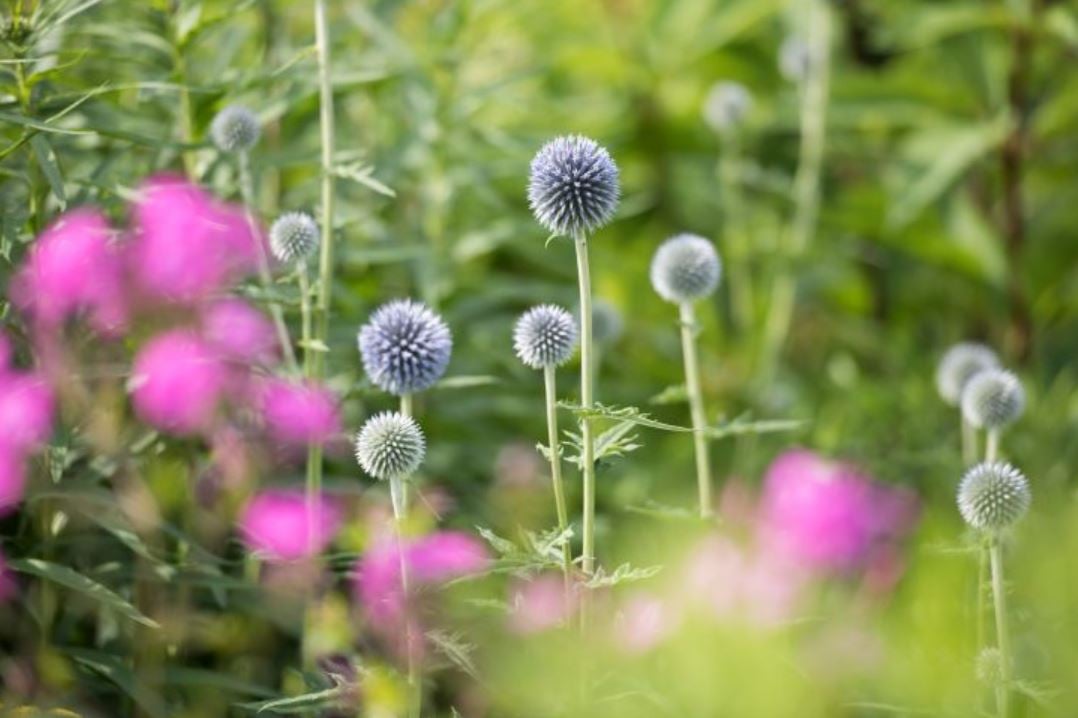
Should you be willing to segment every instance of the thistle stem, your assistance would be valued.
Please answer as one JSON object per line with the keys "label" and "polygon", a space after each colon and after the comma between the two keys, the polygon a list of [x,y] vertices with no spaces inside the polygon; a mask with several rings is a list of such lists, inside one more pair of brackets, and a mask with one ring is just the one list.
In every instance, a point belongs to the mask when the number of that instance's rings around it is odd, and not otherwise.
{"label": "thistle stem", "polygon": [[304,369],[304,375],[309,377],[311,373],[313,360],[316,353],[312,348],[312,325],[310,294],[310,285],[306,260],[300,260],[297,265],[297,271],[300,294],[301,324],[301,336],[303,345]]}
{"label": "thistle stem", "polygon": [[[315,0],[314,9],[320,95],[320,116],[322,221],[319,266],[319,276],[315,338],[325,344],[327,338],[333,271],[334,228],[334,200],[335,184],[333,172],[334,144],[334,117],[330,49],[325,0]],[[321,378],[324,371],[324,358],[320,352],[313,358],[312,373],[315,378]]]}
{"label": "thistle stem", "polygon": [[690,302],[682,302],[680,306],[680,326],[686,384],[692,419],[694,448],[697,474],[699,511],[701,518],[708,518],[712,515],[711,478],[706,431],[707,427],[707,418],[703,398],[695,338],[697,326],[694,305]]}
{"label": "thistle stem", "polygon": [[[586,411],[592,409],[594,404],[593,388],[594,374],[593,368],[592,304],[590,271],[588,257],[587,237],[582,231],[575,235],[575,243],[578,273],[581,334],[581,406]],[[595,478],[594,439],[591,418],[585,415],[581,420],[583,496],[583,524],[582,569],[587,576],[594,572],[595,556],[594,533],[595,498]]]}
{"label": "thistle stem", "polygon": [[989,462],[996,461],[999,453],[999,446],[1000,432],[998,428],[991,428],[986,433],[986,437],[985,460]]}
{"label": "thistle stem", "polygon": [[976,429],[966,420],[964,416],[960,416],[961,425],[962,451],[963,462],[966,467],[970,466],[974,463],[977,452],[977,434]]}
{"label": "thistle stem", "polygon": [[[544,369],[545,395],[549,455],[551,474],[559,530],[564,537],[568,529],[568,515],[561,470],[560,447],[556,400],[556,368],[552,365],[546,365]],[[572,568],[571,548],[567,539],[563,545],[563,567],[566,589],[568,590],[571,578]]]}
{"label": "thistle stem", "polygon": [[1006,718],[1008,711],[1008,694],[1010,678],[1010,649],[1006,621],[1006,597],[1004,589],[1004,583],[1002,561],[1002,543],[999,536],[993,536],[990,550],[991,572],[993,597],[994,601],[997,645],[1000,655],[1000,681],[996,688],[996,695],[998,714],[1000,718]]}
{"label": "thistle stem", "polygon": [[400,576],[401,588],[405,604],[404,630],[407,679],[409,688],[408,707],[408,717],[419,718],[422,708],[422,690],[413,649],[414,639],[411,622],[408,616],[409,586],[408,569],[403,535],[403,523],[407,514],[407,491],[403,478],[395,477],[390,480],[390,489],[394,520],[394,526]]}

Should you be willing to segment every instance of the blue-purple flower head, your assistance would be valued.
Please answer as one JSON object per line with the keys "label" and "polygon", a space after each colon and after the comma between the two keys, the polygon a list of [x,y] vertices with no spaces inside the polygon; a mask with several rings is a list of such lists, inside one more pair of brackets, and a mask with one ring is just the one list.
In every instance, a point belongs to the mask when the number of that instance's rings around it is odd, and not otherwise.
{"label": "blue-purple flower head", "polygon": [[306,259],[317,249],[320,239],[319,227],[312,216],[302,212],[290,212],[280,216],[271,226],[269,237],[271,251],[278,261],[288,264]]}
{"label": "blue-purple flower head", "polygon": [[710,295],[718,287],[721,271],[721,263],[714,246],[708,239],[692,234],[679,234],[665,241],[656,251],[651,264],[650,277],[655,290],[664,300],[677,304],[696,301]]}
{"label": "blue-purple flower head", "polygon": [[961,342],[949,348],[942,357],[937,367],[936,378],[937,389],[941,397],[949,405],[956,406],[960,403],[963,391],[970,380],[976,375],[985,370],[998,368],[1001,364],[997,355],[990,347],[974,342]]}
{"label": "blue-purple flower head", "polygon": [[365,472],[377,479],[390,480],[405,478],[416,471],[425,457],[426,445],[423,433],[415,420],[398,412],[383,412],[372,417],[362,427],[355,440],[355,453],[357,461]]}
{"label": "blue-purple flower head", "polygon": [[572,356],[577,340],[576,320],[566,309],[552,305],[540,305],[530,309],[519,318],[514,329],[514,348],[517,355],[526,366],[535,369],[557,366],[565,363]]}
{"label": "blue-purple flower head", "polygon": [[753,106],[752,96],[744,86],[737,82],[721,81],[714,84],[709,91],[704,102],[703,115],[706,122],[716,132],[725,132],[733,129],[741,125]]}
{"label": "blue-purple flower head", "polygon": [[538,222],[552,234],[567,236],[591,232],[607,224],[613,218],[620,196],[618,168],[606,150],[592,140],[578,135],[570,135],[554,139],[542,147],[532,160],[528,193],[529,204]]}
{"label": "blue-purple flower head", "polygon": [[967,471],[960,483],[957,500],[959,510],[964,520],[975,529],[994,532],[1008,528],[1020,519],[1028,510],[1031,503],[1031,493],[1029,482],[1019,469],[1005,462],[980,463]]}
{"label": "blue-purple flower head", "polygon": [[964,419],[975,428],[1000,429],[1012,423],[1020,417],[1024,410],[1026,402],[1025,392],[1020,380],[1011,372],[1000,369],[989,369],[978,373],[969,380],[962,393],[961,406]]}
{"label": "blue-purple flower head", "polygon": [[250,150],[257,142],[261,133],[261,125],[255,113],[244,105],[229,105],[220,111],[213,119],[210,128],[210,135],[215,145],[224,152],[240,152]]}
{"label": "blue-purple flower head", "polygon": [[379,307],[359,332],[358,343],[365,371],[375,385],[391,394],[400,395],[411,394],[429,388],[441,378],[449,363],[452,347],[451,333],[445,322],[424,304],[408,299],[391,301]]}

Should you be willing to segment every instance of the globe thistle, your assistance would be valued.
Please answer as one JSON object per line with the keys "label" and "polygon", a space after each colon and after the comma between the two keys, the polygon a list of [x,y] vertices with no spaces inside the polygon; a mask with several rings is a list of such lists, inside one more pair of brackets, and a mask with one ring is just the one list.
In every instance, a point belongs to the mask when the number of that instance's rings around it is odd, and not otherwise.
{"label": "globe thistle", "polygon": [[964,418],[972,426],[991,430],[1003,428],[1016,420],[1024,411],[1026,399],[1023,387],[1019,379],[1011,372],[1000,369],[991,369],[979,373],[969,380],[962,393],[961,405]]}
{"label": "globe thistle", "polygon": [[574,235],[581,232],[591,232],[607,224],[614,215],[620,195],[618,169],[608,152],[594,141],[578,135],[570,135],[554,139],[542,147],[532,160],[528,193],[529,204],[538,222],[551,233],[559,235]]}
{"label": "globe thistle", "polygon": [[577,331],[576,320],[567,310],[554,305],[540,305],[530,309],[519,318],[514,329],[514,348],[517,355],[526,366],[537,369],[564,364],[572,355],[577,339]]}
{"label": "globe thistle", "polygon": [[780,48],[778,62],[780,72],[787,81],[794,83],[799,83],[806,80],[813,67],[814,63],[811,49],[804,39],[795,35],[785,39]]}
{"label": "globe thistle", "polygon": [[380,306],[359,332],[358,343],[365,371],[375,385],[388,392],[397,395],[411,394],[428,388],[440,379],[448,365],[452,348],[452,339],[449,328],[441,318],[422,303],[409,300],[395,300]]}
{"label": "globe thistle", "polygon": [[753,107],[753,100],[748,90],[740,83],[724,81],[715,83],[709,91],[704,102],[703,115],[706,122],[713,130],[720,133],[734,128],[741,124]]}
{"label": "globe thistle", "polygon": [[1000,364],[998,356],[992,349],[982,344],[970,342],[961,342],[953,346],[944,353],[937,367],[936,380],[938,392],[945,402],[952,406],[960,405],[963,390],[969,381],[977,374],[985,370],[998,368]]}
{"label": "globe thistle", "polygon": [[712,293],[718,285],[721,272],[721,263],[713,244],[705,238],[690,234],[680,234],[665,241],[656,251],[651,264],[650,277],[655,291],[665,300],[678,304],[698,300]]}
{"label": "globe thistle", "polygon": [[312,216],[302,212],[290,212],[280,216],[271,227],[269,237],[271,250],[275,258],[282,263],[291,264],[309,257],[316,249],[320,240],[319,228]]}
{"label": "globe thistle", "polygon": [[355,456],[361,468],[368,474],[379,480],[394,480],[407,477],[420,466],[425,456],[425,439],[419,425],[410,417],[398,412],[383,412],[372,417],[362,427],[355,440]]}
{"label": "globe thistle", "polygon": [[240,152],[250,150],[257,142],[261,133],[260,123],[255,113],[245,106],[239,105],[230,105],[221,110],[214,118],[210,127],[210,134],[216,146],[224,152]]}
{"label": "globe thistle", "polygon": [[1025,514],[1031,504],[1031,493],[1027,479],[1018,469],[1005,462],[985,462],[968,469],[961,482],[958,491],[958,508],[964,520],[974,528],[987,531],[998,531],[1010,527]]}

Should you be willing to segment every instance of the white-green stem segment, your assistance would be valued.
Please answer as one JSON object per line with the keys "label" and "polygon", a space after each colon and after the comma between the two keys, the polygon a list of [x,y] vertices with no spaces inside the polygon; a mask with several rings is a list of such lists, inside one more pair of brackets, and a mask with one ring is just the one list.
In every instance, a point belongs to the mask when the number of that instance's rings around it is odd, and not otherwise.
{"label": "white-green stem segment", "polygon": [[986,431],[986,437],[985,460],[989,462],[997,461],[999,453],[1000,431],[998,428],[991,428]]}
{"label": "white-green stem segment", "polygon": [[[593,313],[587,239],[583,232],[579,232],[574,236],[577,262],[579,290],[581,358],[581,406],[586,413],[594,407],[593,336]],[[586,415],[581,418],[583,495],[582,530],[582,569],[587,576],[594,572],[595,558],[594,521],[595,513],[595,473],[594,438],[591,418]]]}
{"label": "white-green stem segment", "polygon": [[1000,667],[999,682],[996,687],[996,694],[998,714],[1000,718],[1006,718],[1008,714],[1008,696],[1011,668],[1011,656],[1006,617],[1006,597],[1004,584],[1002,560],[1002,542],[1000,537],[997,535],[992,537],[990,548],[991,575],[995,614],[997,646],[1000,656]]}
{"label": "white-green stem segment", "polygon": [[[315,0],[315,25],[320,95],[320,116],[322,220],[317,305],[317,320],[315,326],[315,338],[324,345],[327,340],[333,273],[335,180],[333,163],[334,153],[334,116],[329,33],[325,0]],[[320,352],[315,355],[311,371],[315,378],[321,378],[324,371],[324,355]]]}
{"label": "white-green stem segment", "polygon": [[964,466],[969,467],[975,463],[978,448],[977,443],[977,432],[975,427],[966,420],[964,416],[961,416],[962,455]]}
{"label": "white-green stem segment", "polygon": [[700,372],[695,340],[697,329],[694,305],[690,302],[681,302],[680,307],[680,327],[687,394],[691,412],[698,490],[699,513],[703,519],[712,516],[711,479],[707,433],[708,425],[702,390]]}
{"label": "white-green stem segment", "polygon": [[[408,489],[404,477],[396,477],[390,480],[391,501],[394,515],[400,565],[401,585],[407,607],[409,593],[408,574],[403,533],[403,523],[407,516],[408,508]],[[406,618],[405,633],[407,670],[409,689],[408,714],[409,718],[419,718],[422,707],[422,686],[413,651],[414,636],[411,631],[411,623]],[[400,398],[400,414],[409,417],[413,416],[413,398],[411,394],[403,394]]]}
{"label": "white-green stem segment", "polygon": [[[545,396],[549,457],[559,531],[564,537],[568,529],[568,514],[561,469],[560,447],[556,400],[556,367],[548,364],[544,369]],[[572,568],[571,548],[567,539],[563,545],[563,569],[567,586],[571,578]]]}

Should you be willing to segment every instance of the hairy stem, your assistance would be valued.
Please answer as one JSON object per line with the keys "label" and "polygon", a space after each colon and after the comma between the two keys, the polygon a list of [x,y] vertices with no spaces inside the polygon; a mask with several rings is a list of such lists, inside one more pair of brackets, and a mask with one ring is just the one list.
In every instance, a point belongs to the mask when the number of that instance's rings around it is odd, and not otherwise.
{"label": "hairy stem", "polygon": [[[592,301],[590,273],[586,235],[582,231],[575,236],[575,243],[578,273],[581,334],[581,405],[586,411],[594,406],[593,384],[594,380],[593,362]],[[594,439],[591,419],[586,416],[581,419],[583,494],[583,526],[582,569],[587,576],[593,573],[595,561],[594,526],[595,504],[595,476]]]}
{"label": "hairy stem", "polygon": [[998,714],[1000,718],[1006,718],[1008,711],[1008,696],[1010,677],[1010,650],[1006,619],[1006,597],[1004,589],[1004,584],[1002,560],[1002,543],[999,536],[995,536],[992,540],[990,550],[992,589],[994,602],[997,645],[1000,655],[1000,681],[996,688]]}
{"label": "hairy stem", "polygon": [[695,336],[697,328],[694,306],[691,302],[682,302],[680,306],[680,327],[687,393],[691,412],[698,490],[699,513],[702,518],[708,518],[712,515],[711,476],[708,449],[708,440],[705,432],[707,428],[707,417],[703,399]]}
{"label": "hairy stem", "polygon": [[[559,435],[556,400],[556,370],[553,365],[544,366],[545,399],[548,434],[548,446],[550,454],[551,475],[559,530],[564,537],[568,529],[568,513],[562,478]],[[571,579],[572,567],[571,547],[567,539],[563,545],[563,569],[567,590]]]}

